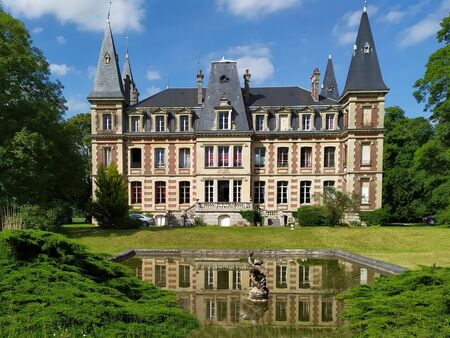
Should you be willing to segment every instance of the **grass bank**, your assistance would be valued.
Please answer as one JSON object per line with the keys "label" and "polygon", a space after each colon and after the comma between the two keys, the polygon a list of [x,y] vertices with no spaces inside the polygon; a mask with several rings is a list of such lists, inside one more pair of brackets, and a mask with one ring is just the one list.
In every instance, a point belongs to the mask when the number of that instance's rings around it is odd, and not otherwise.
{"label": "grass bank", "polygon": [[292,231],[283,227],[239,227],[221,228],[217,227],[159,228],[124,230],[103,230],[90,225],[68,225],[63,227],[62,233],[88,247],[91,251],[113,255],[129,249],[340,249],[389,262],[413,269],[423,265],[431,265],[435,263],[439,266],[450,266],[450,227],[417,226],[407,227],[381,227],[351,228],[313,227],[297,228]]}

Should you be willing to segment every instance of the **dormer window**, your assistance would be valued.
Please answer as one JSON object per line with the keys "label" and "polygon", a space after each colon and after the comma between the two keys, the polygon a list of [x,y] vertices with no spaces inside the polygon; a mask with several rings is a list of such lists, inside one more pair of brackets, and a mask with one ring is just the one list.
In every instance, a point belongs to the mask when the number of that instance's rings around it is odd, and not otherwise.
{"label": "dormer window", "polygon": [[335,128],[335,118],[334,114],[327,114],[326,117],[326,129],[329,130],[334,130]]}
{"label": "dormer window", "polygon": [[104,64],[110,64],[111,58],[110,54],[107,52],[104,56]]}
{"label": "dormer window", "polygon": [[108,131],[112,130],[112,114],[110,113],[104,113],[103,116],[103,130],[108,130]]}
{"label": "dormer window", "polygon": [[337,130],[339,129],[338,122],[338,111],[331,107],[321,112],[322,122],[321,130]]}
{"label": "dormer window", "polygon": [[369,54],[371,50],[371,47],[369,43],[367,42],[366,41],[363,47],[363,50],[364,54]]}
{"label": "dormer window", "polygon": [[189,120],[189,115],[180,115],[179,120],[179,127],[180,131],[184,132],[189,131],[190,127]]}
{"label": "dormer window", "polygon": [[219,111],[218,114],[218,129],[221,130],[229,130],[231,125],[230,120],[231,111],[225,111],[227,112],[221,111]]}
{"label": "dormer window", "polygon": [[165,116],[156,116],[155,119],[155,131],[160,132],[166,131],[165,130]]}
{"label": "dormer window", "polygon": [[255,118],[255,131],[261,131],[265,130],[265,115],[256,115]]}
{"label": "dormer window", "polygon": [[139,132],[140,128],[140,117],[138,116],[131,116],[130,119],[130,131],[133,132]]}
{"label": "dormer window", "polygon": [[311,114],[305,114],[303,115],[302,116],[302,130],[309,131],[307,130],[311,130]]}

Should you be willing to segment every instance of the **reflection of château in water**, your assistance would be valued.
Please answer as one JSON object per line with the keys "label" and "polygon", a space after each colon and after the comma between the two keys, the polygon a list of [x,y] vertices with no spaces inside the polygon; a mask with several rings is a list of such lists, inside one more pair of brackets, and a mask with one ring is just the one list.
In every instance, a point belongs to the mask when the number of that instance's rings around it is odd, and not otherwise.
{"label": "reflection of ch\u00e2teau in water", "polygon": [[[293,254],[268,254],[263,256],[257,255],[265,261],[264,265],[267,271],[267,285],[270,291],[269,307],[259,322],[266,325],[277,326],[333,327],[338,326],[338,316],[342,309],[342,305],[336,298],[337,294],[355,285],[368,283],[380,276],[380,272],[342,259],[292,255]],[[137,276],[159,287],[176,291],[182,307],[195,314],[200,323],[221,325],[225,326],[230,325],[250,324],[251,322],[243,318],[243,314],[249,287],[249,265],[245,256],[225,256],[219,257],[199,252],[188,256],[180,254],[152,254],[129,260],[126,264],[132,266]]]}

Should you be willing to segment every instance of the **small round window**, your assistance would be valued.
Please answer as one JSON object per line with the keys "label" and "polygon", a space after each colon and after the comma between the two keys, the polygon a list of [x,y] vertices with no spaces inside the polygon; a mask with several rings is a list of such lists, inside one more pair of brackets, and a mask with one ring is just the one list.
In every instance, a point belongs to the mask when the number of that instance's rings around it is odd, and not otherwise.
{"label": "small round window", "polygon": [[229,80],[228,76],[224,74],[225,75],[221,75],[219,79],[221,83],[222,81],[222,83],[224,82],[228,82]]}

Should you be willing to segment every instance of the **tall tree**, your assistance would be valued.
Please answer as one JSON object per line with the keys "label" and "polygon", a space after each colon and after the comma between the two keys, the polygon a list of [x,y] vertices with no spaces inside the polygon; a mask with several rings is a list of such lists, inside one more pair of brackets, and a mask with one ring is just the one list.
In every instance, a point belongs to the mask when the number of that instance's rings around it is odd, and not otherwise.
{"label": "tall tree", "polygon": [[415,176],[424,182],[431,191],[429,198],[430,208],[432,212],[436,212],[448,216],[442,217],[441,221],[450,222],[450,100],[449,96],[450,92],[450,14],[441,23],[442,28],[437,34],[437,40],[445,45],[430,56],[426,68],[424,76],[416,82],[414,86],[417,90],[414,94],[418,102],[426,102],[426,109],[431,111],[431,118],[435,123],[435,136],[415,152],[414,165]]}
{"label": "tall tree", "polygon": [[51,81],[48,63],[41,51],[32,45],[29,33],[21,22],[7,14],[0,8],[0,172],[0,202],[6,198],[15,200],[19,203],[33,203],[44,204],[59,200],[71,201],[79,192],[83,171],[81,157],[76,147],[74,130],[63,123],[63,116],[65,109],[65,101],[62,95],[62,87],[60,83]]}

